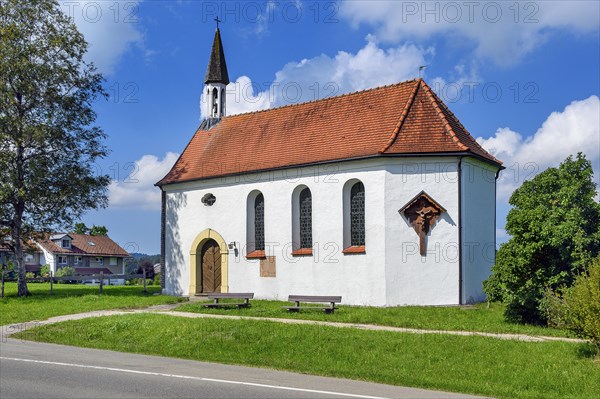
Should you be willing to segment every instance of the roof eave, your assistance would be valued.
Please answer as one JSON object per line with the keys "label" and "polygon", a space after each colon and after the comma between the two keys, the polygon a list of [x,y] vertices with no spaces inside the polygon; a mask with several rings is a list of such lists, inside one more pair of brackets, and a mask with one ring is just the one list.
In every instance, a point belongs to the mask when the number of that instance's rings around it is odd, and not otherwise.
{"label": "roof eave", "polygon": [[163,179],[153,185],[158,187],[162,190],[164,186],[221,178],[233,177],[251,173],[263,173],[267,172],[319,165],[362,160],[381,158],[387,158],[432,157],[462,157],[467,156],[476,158],[488,164],[496,167],[500,170],[505,170],[504,166],[471,151],[463,151],[459,152],[446,152],[434,153],[430,152],[422,153],[387,153],[370,155],[355,157],[330,160],[300,164],[296,164],[248,171],[244,171],[214,176],[188,179],[170,182]]}

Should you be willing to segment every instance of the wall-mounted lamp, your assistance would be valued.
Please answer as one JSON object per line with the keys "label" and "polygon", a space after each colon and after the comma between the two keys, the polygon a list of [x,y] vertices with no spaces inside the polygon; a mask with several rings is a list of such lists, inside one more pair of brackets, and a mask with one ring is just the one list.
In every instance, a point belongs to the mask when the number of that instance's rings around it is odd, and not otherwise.
{"label": "wall-mounted lamp", "polygon": [[234,242],[230,242],[228,245],[229,249],[233,249],[236,248],[236,243]]}

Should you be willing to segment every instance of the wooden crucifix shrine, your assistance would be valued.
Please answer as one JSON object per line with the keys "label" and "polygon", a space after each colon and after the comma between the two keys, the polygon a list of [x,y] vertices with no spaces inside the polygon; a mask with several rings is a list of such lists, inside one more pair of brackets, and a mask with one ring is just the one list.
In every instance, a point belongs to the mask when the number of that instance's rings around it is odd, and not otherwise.
{"label": "wooden crucifix shrine", "polygon": [[444,208],[423,191],[418,194],[399,210],[400,214],[405,216],[412,226],[415,231],[419,236],[420,246],[420,254],[425,257],[426,253],[426,239],[427,234],[434,225],[441,213],[446,212]]}

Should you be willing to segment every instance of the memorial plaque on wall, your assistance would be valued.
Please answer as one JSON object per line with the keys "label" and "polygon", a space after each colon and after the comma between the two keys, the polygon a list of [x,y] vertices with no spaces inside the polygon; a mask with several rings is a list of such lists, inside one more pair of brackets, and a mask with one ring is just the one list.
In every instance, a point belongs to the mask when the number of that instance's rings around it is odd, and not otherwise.
{"label": "memorial plaque on wall", "polygon": [[276,257],[274,256],[268,256],[265,258],[260,260],[260,277],[276,277]]}

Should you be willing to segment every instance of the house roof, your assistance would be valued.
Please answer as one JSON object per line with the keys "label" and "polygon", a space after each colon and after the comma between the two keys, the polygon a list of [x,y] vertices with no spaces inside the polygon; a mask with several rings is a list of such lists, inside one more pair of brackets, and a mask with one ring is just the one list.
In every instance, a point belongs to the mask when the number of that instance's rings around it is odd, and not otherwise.
{"label": "house roof", "polygon": [[230,83],[226,63],[219,27],[217,28],[215,34],[208,66],[205,79],[205,83],[222,83],[226,85]]}
{"label": "house roof", "polygon": [[66,237],[69,237],[71,240],[72,238],[69,234],[65,233],[54,233],[56,234],[52,234],[50,237],[51,240],[57,240],[62,239]]}
{"label": "house roof", "polygon": [[[21,241],[21,243],[24,253],[28,254],[37,253],[41,253],[41,252],[37,246],[33,241]],[[8,242],[6,242],[2,241],[1,243],[0,241],[0,252],[12,252]]]}
{"label": "house roof", "polygon": [[223,117],[219,123],[208,130],[197,130],[186,148],[171,170],[157,185],[162,185],[273,169],[379,156],[457,154],[473,156],[500,168],[503,163],[483,149],[439,98],[422,79],[418,79],[320,100],[261,111]]}
{"label": "house roof", "polygon": [[71,248],[62,248],[58,242],[58,244],[49,239],[58,233],[54,233],[47,236],[48,238],[38,240],[37,243],[48,251],[54,254],[94,255],[100,255],[118,257],[127,257],[130,255],[109,237],[107,236],[94,236],[82,234],[68,234],[72,239],[71,244]]}

